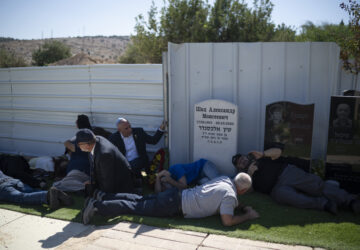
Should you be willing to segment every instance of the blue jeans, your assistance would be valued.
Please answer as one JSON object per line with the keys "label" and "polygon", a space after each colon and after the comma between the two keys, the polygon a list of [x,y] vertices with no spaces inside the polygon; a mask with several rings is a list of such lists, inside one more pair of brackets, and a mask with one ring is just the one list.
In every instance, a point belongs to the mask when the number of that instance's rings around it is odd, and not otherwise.
{"label": "blue jeans", "polygon": [[97,209],[99,214],[105,216],[116,216],[124,214],[131,214],[147,216],[160,217],[169,217],[181,214],[181,192],[176,188],[172,188],[160,193],[145,196],[141,196],[134,194],[121,193],[115,194],[107,194],[103,197],[103,201],[97,201],[94,205]]}
{"label": "blue jeans", "polygon": [[0,187],[0,201],[4,201],[9,202],[22,204],[33,205],[47,204],[47,191],[38,191],[20,181],[9,181],[11,182],[6,182],[1,184]]}
{"label": "blue jeans", "polygon": [[215,164],[210,161],[207,161],[203,167],[201,171],[199,176],[199,180],[196,182],[200,185],[201,185],[207,182],[220,176],[220,173],[219,173]]}

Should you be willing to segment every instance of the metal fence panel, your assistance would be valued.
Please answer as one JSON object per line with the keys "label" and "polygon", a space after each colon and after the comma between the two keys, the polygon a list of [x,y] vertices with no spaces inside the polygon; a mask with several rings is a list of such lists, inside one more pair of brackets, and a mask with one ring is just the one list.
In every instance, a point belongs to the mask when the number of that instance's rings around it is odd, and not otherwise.
{"label": "metal fence panel", "polygon": [[195,103],[212,98],[222,99],[237,104],[239,108],[239,115],[238,152],[245,153],[251,150],[262,150],[263,146],[265,110],[266,105],[270,103],[283,100],[301,103],[315,103],[315,113],[312,156],[316,158],[325,158],[330,95],[335,94],[339,78],[338,74],[339,64],[339,47],[333,43],[200,43],[196,43],[176,45],[170,43],[168,47],[169,73],[170,129],[170,149],[171,163],[188,162],[192,160],[193,130],[193,107]]}
{"label": "metal fence panel", "polygon": [[[61,66],[0,69],[0,152],[19,153],[30,155],[59,155],[64,152],[63,141],[73,136],[76,132],[75,121],[78,114],[85,114],[89,116],[93,125],[103,127],[108,130],[115,131],[115,122],[117,117],[122,116],[128,118],[134,127],[140,126],[150,133],[154,133],[163,119],[163,102],[162,69],[161,65],[92,65],[90,66]],[[149,151],[153,152],[164,145],[162,140],[158,145],[149,147]]]}

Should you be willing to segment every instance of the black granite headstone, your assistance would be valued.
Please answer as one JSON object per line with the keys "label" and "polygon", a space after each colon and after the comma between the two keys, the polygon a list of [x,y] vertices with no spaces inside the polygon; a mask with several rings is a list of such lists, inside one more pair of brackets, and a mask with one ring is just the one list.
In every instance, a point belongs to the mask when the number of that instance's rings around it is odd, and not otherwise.
{"label": "black granite headstone", "polygon": [[352,96],[332,96],[331,101],[328,139],[327,154],[326,177],[328,179],[333,179],[339,181],[342,187],[351,192],[360,192],[360,97]]}
{"label": "black granite headstone", "polygon": [[343,92],[343,96],[360,96],[360,91],[354,90],[344,90]]}
{"label": "black granite headstone", "polygon": [[300,158],[310,159],[311,155],[311,151],[313,127],[314,108],[314,104],[303,105],[285,101],[283,102],[278,102],[270,104],[266,106],[265,134],[264,149],[271,147],[275,143],[280,143],[284,145],[283,156],[299,157]]}

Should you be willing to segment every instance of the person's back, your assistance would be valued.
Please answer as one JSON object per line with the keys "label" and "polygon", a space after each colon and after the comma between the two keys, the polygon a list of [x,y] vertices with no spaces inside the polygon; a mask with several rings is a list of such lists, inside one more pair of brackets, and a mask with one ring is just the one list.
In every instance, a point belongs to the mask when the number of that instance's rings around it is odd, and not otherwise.
{"label": "person's back", "polygon": [[75,152],[72,152],[71,154],[69,163],[68,163],[66,171],[67,171],[67,175],[70,171],[74,170],[78,170],[87,174],[88,175],[90,175],[90,164],[87,152],[83,152],[76,144],[75,147]]}
{"label": "person's back", "polygon": [[199,218],[213,215],[217,213],[226,214],[233,214],[234,209],[238,204],[235,186],[233,182],[229,177],[225,176],[220,176],[200,186],[195,187],[190,189],[186,189],[182,191],[182,205],[183,213],[185,218]]}
{"label": "person's back", "polygon": [[96,143],[94,151],[95,171],[95,177],[97,181],[98,186],[102,191],[110,193],[125,192],[133,192],[134,187],[133,184],[133,178],[129,163],[121,152],[110,142],[105,138],[101,136],[96,136]]}

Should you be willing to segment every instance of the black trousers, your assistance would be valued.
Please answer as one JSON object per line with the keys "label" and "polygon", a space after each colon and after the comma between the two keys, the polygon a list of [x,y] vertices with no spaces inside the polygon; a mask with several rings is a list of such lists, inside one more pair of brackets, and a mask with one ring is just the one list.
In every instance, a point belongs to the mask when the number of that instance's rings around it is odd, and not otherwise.
{"label": "black trousers", "polygon": [[97,213],[104,216],[116,216],[124,214],[132,214],[145,216],[162,217],[170,217],[182,214],[181,213],[181,191],[176,188],[172,188],[160,193],[144,196],[133,194],[124,193],[112,194],[107,194],[103,197],[103,201],[98,201],[93,205],[98,209]]}
{"label": "black trousers", "polygon": [[144,159],[140,157],[137,158],[129,162],[132,170],[136,177],[136,178],[140,178],[141,176],[141,171],[143,168],[148,175],[149,171],[149,163]]}

